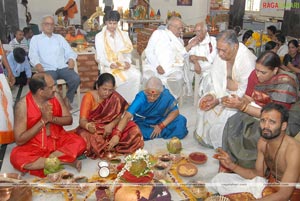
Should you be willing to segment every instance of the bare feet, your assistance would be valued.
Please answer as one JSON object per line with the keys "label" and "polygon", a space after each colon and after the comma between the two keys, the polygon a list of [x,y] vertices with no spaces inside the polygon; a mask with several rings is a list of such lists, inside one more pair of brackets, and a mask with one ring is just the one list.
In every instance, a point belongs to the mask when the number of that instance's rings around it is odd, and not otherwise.
{"label": "bare feet", "polygon": [[79,160],[75,160],[72,164],[71,162],[71,166],[72,166],[77,169],[78,172],[80,172],[82,167],[82,162]]}

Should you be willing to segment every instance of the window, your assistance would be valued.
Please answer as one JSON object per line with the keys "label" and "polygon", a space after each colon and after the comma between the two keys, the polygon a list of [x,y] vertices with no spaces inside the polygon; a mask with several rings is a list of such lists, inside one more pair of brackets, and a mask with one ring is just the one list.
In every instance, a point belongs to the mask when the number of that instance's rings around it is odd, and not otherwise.
{"label": "window", "polygon": [[246,0],[245,7],[245,11],[260,11],[260,6],[261,0]]}

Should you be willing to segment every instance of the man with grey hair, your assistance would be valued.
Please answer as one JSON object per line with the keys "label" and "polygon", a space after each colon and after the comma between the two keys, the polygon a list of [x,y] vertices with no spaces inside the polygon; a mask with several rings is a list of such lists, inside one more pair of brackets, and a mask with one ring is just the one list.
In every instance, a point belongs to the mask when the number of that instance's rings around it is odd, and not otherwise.
{"label": "man with grey hair", "polygon": [[70,103],[72,103],[77,89],[80,83],[80,78],[78,74],[73,70],[74,68],[77,55],[72,49],[66,40],[59,34],[54,34],[53,32],[55,23],[54,22],[54,18],[49,15],[43,17],[42,22],[42,33],[38,35],[33,36],[30,43],[29,56],[30,61],[38,72],[45,72],[51,75],[54,80],[63,79],[65,80],[68,86],[68,90],[66,95],[65,102],[68,108],[71,109]]}
{"label": "man with grey hair", "polygon": [[181,38],[183,31],[183,23],[180,18],[176,17],[172,17],[168,20],[167,29],[154,31],[152,35],[149,40],[148,44],[145,50],[145,54],[146,58],[143,67],[143,78],[145,83],[151,76],[156,76],[161,79],[164,85],[169,89],[172,94],[176,99],[182,95],[183,83],[186,82],[183,71],[184,61],[188,56],[188,51],[195,45],[197,41],[193,40],[185,47],[182,39]]}
{"label": "man with grey hair", "polygon": [[162,138],[166,139],[174,137],[177,137],[181,139],[185,137],[188,133],[186,125],[187,121],[185,117],[179,114],[179,112],[176,99],[172,96],[168,89],[164,88],[162,81],[156,77],[152,77],[147,81],[145,89],[137,94],[133,102],[129,107],[122,119],[121,119],[117,128],[118,130],[123,131],[129,121],[133,118],[134,122],[138,125],[142,132],[144,140],[148,140],[156,138]]}
{"label": "man with grey hair", "polygon": [[[234,98],[238,98],[244,95],[248,82],[248,78],[255,66],[255,62],[256,58],[248,48],[241,43],[238,42],[235,32],[232,30],[227,30],[218,34],[217,39],[217,46],[218,54],[213,63],[210,72],[204,77],[199,90],[201,92],[200,97],[202,97],[199,102],[199,107],[197,110],[197,119],[196,130],[194,134],[195,138],[199,141],[200,144],[213,148],[217,148],[222,146],[222,135],[225,124],[228,118],[237,112],[237,110],[229,108],[225,108],[221,103],[224,96],[228,102]],[[236,95],[231,97],[232,93]]]}
{"label": "man with grey hair", "polygon": [[190,49],[189,54],[189,59],[186,63],[185,68],[185,73],[187,74],[188,80],[187,86],[188,94],[188,95],[192,95],[192,84],[194,76],[195,76],[195,90],[197,90],[201,82],[201,78],[205,76],[208,72],[210,67],[214,60],[217,54],[216,43],[216,38],[212,36],[209,36],[208,32],[207,31],[207,27],[206,22],[202,21],[198,23],[197,23],[194,28],[194,32],[196,36],[190,40],[194,39],[198,41],[197,45],[196,45]]}

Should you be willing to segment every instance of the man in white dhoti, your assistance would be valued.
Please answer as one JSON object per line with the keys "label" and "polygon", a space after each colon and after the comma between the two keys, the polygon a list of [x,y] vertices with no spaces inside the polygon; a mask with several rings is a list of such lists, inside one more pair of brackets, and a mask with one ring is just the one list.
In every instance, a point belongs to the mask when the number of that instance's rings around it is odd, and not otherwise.
{"label": "man in white dhoti", "polygon": [[[198,89],[198,87],[201,82],[202,77],[206,76],[217,54],[216,43],[216,38],[212,36],[210,36],[207,32],[207,26],[205,22],[200,22],[195,25],[194,31],[196,35],[195,37],[190,40],[196,39],[194,40],[198,40],[198,44],[191,48],[189,52],[189,60],[187,60],[185,68],[185,74],[186,72],[188,79],[187,88],[188,92],[188,95],[192,95],[192,84],[194,76],[195,76],[195,89]],[[196,78],[197,75],[197,80]]]}
{"label": "man in white dhoti", "polygon": [[180,97],[182,94],[184,81],[183,65],[184,67],[184,59],[188,57],[188,51],[197,43],[196,39],[191,42],[185,47],[183,41],[180,37],[182,36],[183,28],[183,24],[180,18],[176,17],[173,17],[168,20],[167,29],[154,31],[152,35],[149,40],[148,44],[145,50],[146,60],[143,66],[143,81],[146,82],[150,77],[154,76],[158,77],[162,81],[166,88],[168,88],[173,96],[176,98]]}
{"label": "man in white dhoti", "polygon": [[[222,195],[226,195],[234,193],[238,193],[247,192],[252,194],[256,199],[270,201],[278,200],[279,201],[287,200],[296,201],[300,200],[300,189],[298,188],[300,180],[300,160],[299,156],[300,152],[300,144],[296,140],[285,133],[286,131],[289,115],[288,111],[284,106],[274,103],[270,103],[262,108],[260,119],[260,128],[261,136],[257,144],[257,151],[258,153],[255,168],[251,169],[244,168],[232,162],[230,155],[221,149],[220,148],[218,153],[213,156],[220,161],[222,165],[236,173],[218,173],[212,180],[211,190],[216,191]],[[266,184],[270,184],[270,186],[266,186]]]}
{"label": "man in white dhoti", "polygon": [[109,11],[104,17],[105,25],[100,33],[97,34],[95,40],[95,45],[96,49],[97,59],[100,63],[101,68],[99,72],[103,73],[105,72],[113,74],[116,80],[116,91],[124,97],[128,103],[131,103],[140,89],[141,73],[131,63],[131,54],[133,47],[127,32],[121,31],[118,27],[118,22],[120,19],[120,14],[116,11]]}
{"label": "man in white dhoti", "polygon": [[233,94],[235,94],[240,97],[244,95],[247,85],[249,76],[255,66],[256,57],[248,48],[241,43],[238,42],[235,32],[232,30],[226,30],[217,35],[217,47],[218,53],[211,67],[210,71],[203,79],[201,86],[199,87],[200,97],[202,97],[199,102],[199,107],[197,110],[197,119],[196,130],[194,134],[195,138],[199,141],[200,144],[213,148],[222,147],[222,135],[225,124],[228,118],[237,112],[235,109],[225,108],[221,103],[221,98]]}

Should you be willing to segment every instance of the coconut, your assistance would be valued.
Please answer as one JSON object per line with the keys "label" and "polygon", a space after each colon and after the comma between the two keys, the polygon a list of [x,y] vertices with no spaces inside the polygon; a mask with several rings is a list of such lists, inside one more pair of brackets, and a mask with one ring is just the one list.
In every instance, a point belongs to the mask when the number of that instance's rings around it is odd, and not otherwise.
{"label": "coconut", "polygon": [[167,148],[169,152],[169,153],[174,154],[178,154],[180,153],[182,149],[182,145],[180,139],[176,138],[178,137],[173,137],[167,144]]}
{"label": "coconut", "polygon": [[142,159],[132,162],[132,164],[129,171],[131,174],[137,177],[142,176],[144,172],[147,167],[147,163],[143,160]]}

